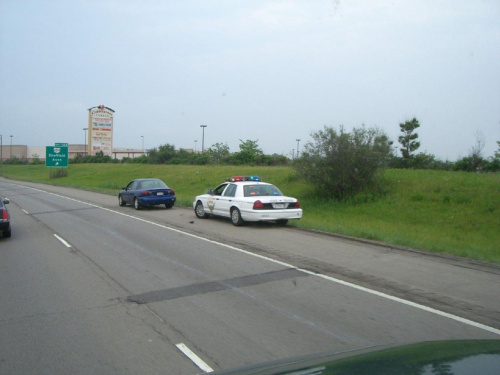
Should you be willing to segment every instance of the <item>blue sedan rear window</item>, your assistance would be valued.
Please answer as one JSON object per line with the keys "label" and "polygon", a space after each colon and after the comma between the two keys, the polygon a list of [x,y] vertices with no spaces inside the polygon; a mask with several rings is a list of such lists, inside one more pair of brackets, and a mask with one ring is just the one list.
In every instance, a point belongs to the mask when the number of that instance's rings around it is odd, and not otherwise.
{"label": "blue sedan rear window", "polygon": [[147,181],[143,181],[139,182],[139,189],[164,189],[168,188],[166,184],[163,181],[159,180],[145,180]]}

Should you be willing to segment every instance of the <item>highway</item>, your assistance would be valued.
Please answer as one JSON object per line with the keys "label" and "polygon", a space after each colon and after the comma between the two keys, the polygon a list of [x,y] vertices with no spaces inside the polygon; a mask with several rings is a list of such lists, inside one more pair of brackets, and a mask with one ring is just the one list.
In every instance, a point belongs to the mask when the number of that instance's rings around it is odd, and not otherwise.
{"label": "highway", "polygon": [[287,227],[259,223],[236,228],[226,219],[196,219],[193,210],[176,206],[170,210],[155,208],[136,211],[131,206],[119,207],[117,197],[74,189],[0,179],[0,195],[10,198],[9,210],[12,217],[12,237],[0,241],[0,374],[87,374],[91,373],[142,374],[197,374],[308,354],[330,351],[346,351],[386,344],[449,339],[500,339],[500,302],[497,291],[500,279],[500,267],[446,256],[438,256]]}

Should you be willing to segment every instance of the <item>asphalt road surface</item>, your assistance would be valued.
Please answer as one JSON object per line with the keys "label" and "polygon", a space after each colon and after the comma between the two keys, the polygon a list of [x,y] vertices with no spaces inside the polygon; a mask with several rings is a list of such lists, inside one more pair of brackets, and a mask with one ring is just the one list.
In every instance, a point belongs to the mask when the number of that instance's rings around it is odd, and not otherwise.
{"label": "asphalt road surface", "polygon": [[500,338],[500,299],[498,295],[500,267],[451,257],[434,255],[269,224],[252,224],[236,228],[226,219],[197,219],[191,209],[176,207],[172,209],[156,208],[137,211],[130,207],[119,207],[117,197],[72,189],[0,179],[0,194],[11,200],[12,237],[0,241],[0,374],[87,374],[91,373],[142,374],[196,374],[319,352],[351,350],[386,344],[448,339]]}

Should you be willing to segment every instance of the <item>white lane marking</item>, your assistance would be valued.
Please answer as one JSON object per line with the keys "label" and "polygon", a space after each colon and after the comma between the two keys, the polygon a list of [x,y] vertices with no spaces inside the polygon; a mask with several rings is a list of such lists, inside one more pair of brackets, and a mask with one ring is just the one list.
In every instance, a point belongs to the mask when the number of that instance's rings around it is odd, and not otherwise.
{"label": "white lane marking", "polygon": [[233,250],[290,268],[339,284],[355,289],[383,298],[409,306],[471,326],[500,336],[500,330],[471,320],[467,319],[407,300],[384,293],[355,284],[338,279],[325,275],[312,272],[308,270],[299,268],[293,265],[264,256],[247,251],[237,247],[212,240],[193,234],[144,219],[103,207],[60,195],[55,193],[49,192],[34,188],[30,188],[35,190],[80,203],[84,204],[146,223],[151,224],[181,234]]}
{"label": "white lane marking", "polygon": [[62,243],[67,247],[69,248],[73,247],[70,244],[61,237],[56,234],[53,235]]}
{"label": "white lane marking", "polygon": [[202,370],[207,373],[208,373],[215,371],[198,356],[188,348],[185,344],[181,343],[177,344],[176,343],[176,347],[193,362]]}
{"label": "white lane marking", "polygon": [[22,210],[24,213],[29,215],[29,212],[23,209]]}

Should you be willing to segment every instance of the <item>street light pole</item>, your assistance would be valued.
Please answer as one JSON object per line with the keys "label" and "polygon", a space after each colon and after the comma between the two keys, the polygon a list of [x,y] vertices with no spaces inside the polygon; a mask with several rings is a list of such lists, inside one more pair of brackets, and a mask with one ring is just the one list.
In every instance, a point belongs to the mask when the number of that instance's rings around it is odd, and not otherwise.
{"label": "street light pole", "polygon": [[10,135],[10,140],[11,138],[10,143],[10,158],[12,158],[12,141],[13,135]]}
{"label": "street light pole", "polygon": [[194,140],[195,146],[194,150],[196,154],[197,149],[196,145],[197,147],[197,140]]}
{"label": "street light pole", "polygon": [[202,155],[204,152],[204,131],[207,126],[208,125],[200,125],[200,126],[202,129]]}
{"label": "street light pole", "polygon": [[300,139],[296,139],[297,143],[297,158],[299,158],[299,145]]}
{"label": "street light pole", "polygon": [[144,154],[144,137],[145,136],[141,135],[142,141],[142,150]]}
{"label": "street light pole", "polygon": [[88,128],[83,128],[84,132],[84,157],[87,153],[87,132]]}

